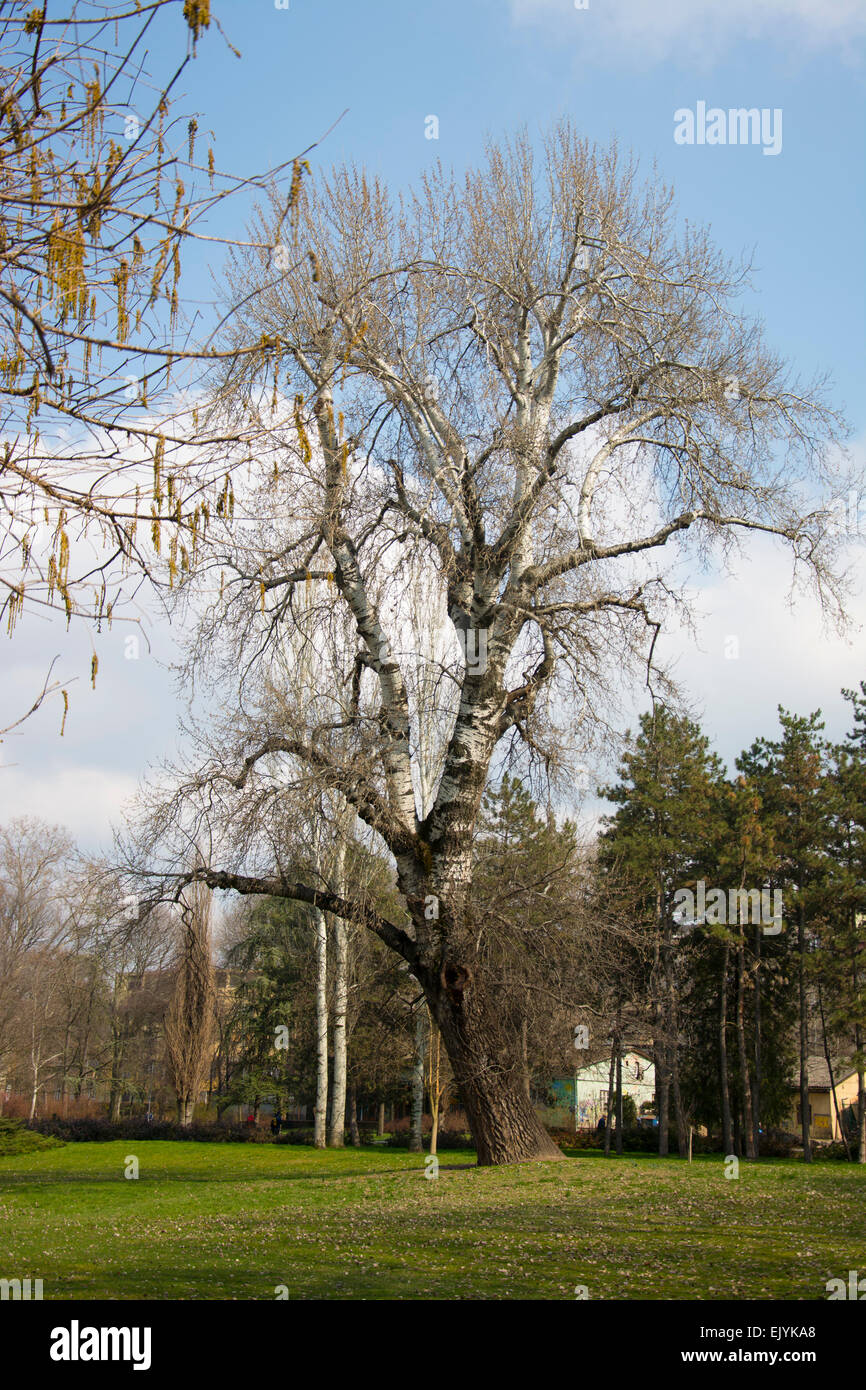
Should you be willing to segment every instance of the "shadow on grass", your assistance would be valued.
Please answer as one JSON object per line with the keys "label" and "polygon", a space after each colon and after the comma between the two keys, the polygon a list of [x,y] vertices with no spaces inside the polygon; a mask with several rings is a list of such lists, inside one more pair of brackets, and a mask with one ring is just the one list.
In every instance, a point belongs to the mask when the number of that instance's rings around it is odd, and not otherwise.
{"label": "shadow on grass", "polygon": [[[375,1274],[368,1269],[307,1269],[301,1278],[295,1268],[287,1277],[285,1270],[241,1269],[227,1274],[223,1267],[180,1269],[160,1265],[159,1270],[128,1271],[118,1278],[118,1287],[110,1292],[94,1291],[92,1280],[86,1275],[61,1277],[45,1285],[44,1302],[60,1303],[82,1301],[97,1304],[123,1302],[224,1301],[266,1302],[334,1300],[453,1300],[455,1277],[449,1270],[433,1271],[406,1263],[406,1267],[389,1267]],[[287,1297],[277,1297],[276,1289],[288,1289]],[[496,1299],[501,1295],[493,1291],[481,1297]]]}
{"label": "shadow on grass", "polygon": [[[345,1168],[329,1171],[325,1168],[308,1171],[243,1170],[221,1171],[217,1168],[204,1170],[167,1167],[158,1164],[148,1173],[145,1152],[142,1162],[142,1170],[135,1186],[139,1188],[170,1184],[179,1185],[186,1183],[206,1184],[279,1183],[309,1181],[330,1183],[342,1180],[365,1178],[388,1179],[413,1174],[426,1175],[426,1163],[421,1162],[396,1168]],[[0,1166],[0,1190],[31,1186],[35,1187],[130,1184],[116,1164],[112,1171],[99,1172],[64,1168],[53,1170],[4,1173]],[[440,1163],[439,1172],[456,1171],[478,1168],[477,1161],[462,1163]]]}

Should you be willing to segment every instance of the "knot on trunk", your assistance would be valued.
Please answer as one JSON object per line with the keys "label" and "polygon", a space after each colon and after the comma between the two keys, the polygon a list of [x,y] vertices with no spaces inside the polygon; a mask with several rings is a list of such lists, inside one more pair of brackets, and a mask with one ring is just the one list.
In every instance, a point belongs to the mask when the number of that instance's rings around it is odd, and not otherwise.
{"label": "knot on trunk", "polygon": [[471,979],[470,971],[466,967],[452,963],[444,963],[440,975],[441,984],[451,1002],[460,1003]]}

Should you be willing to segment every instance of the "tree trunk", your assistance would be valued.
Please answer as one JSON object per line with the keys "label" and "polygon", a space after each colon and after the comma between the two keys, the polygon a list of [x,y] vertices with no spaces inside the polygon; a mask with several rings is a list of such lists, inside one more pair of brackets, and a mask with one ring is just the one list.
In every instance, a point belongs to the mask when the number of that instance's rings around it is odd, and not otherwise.
{"label": "tree trunk", "polygon": [[762,1007],[761,987],[762,983],[761,970],[761,957],[762,925],[757,925],[755,933],[754,1003],[754,1024],[755,1034],[754,1057],[754,1067],[752,1079],[752,1103],[755,1156],[760,1156],[761,1115],[762,1099],[762,1056],[761,1047]]}
{"label": "tree trunk", "polygon": [[382,1138],[385,1133],[385,1105],[384,1101],[380,1101],[377,1110],[377,1135]]}
{"label": "tree trunk", "polygon": [[[858,1081],[858,1152],[857,1161],[861,1164],[866,1163],[866,1073],[859,1064],[857,1069]],[[862,1058],[863,1042],[863,1036],[861,1027],[858,1023],[855,1027],[855,1047],[857,1056]]]}
{"label": "tree trunk", "polygon": [[615,1032],[611,1040],[611,1050],[605,1124],[604,1154],[607,1158],[610,1153],[611,1136],[614,1120],[614,1109],[616,1056],[618,1040]]}
{"label": "tree trunk", "polygon": [[804,1162],[811,1162],[811,1156],[808,1077],[808,1024],[805,973],[805,908],[802,899],[799,904],[798,919],[798,946],[799,1024],[799,1049],[800,1071],[799,1083],[801,1114],[801,1125]]}
{"label": "tree trunk", "polygon": [[728,1068],[727,1041],[726,1033],[727,1027],[727,983],[730,949],[727,940],[724,945],[720,997],[719,1040],[719,1055],[722,1125],[722,1139],[723,1151],[726,1156],[733,1153],[733,1141]]}
{"label": "tree trunk", "polygon": [[751,1079],[745,1031],[745,978],[746,972],[743,931],[741,922],[738,927],[737,958],[737,991],[736,1020],[743,1103],[743,1124],[745,1143],[745,1155],[747,1159],[757,1158],[753,1121]]}
{"label": "tree trunk", "polygon": [[670,1080],[668,1068],[668,1039],[669,1031],[666,1013],[665,990],[662,982],[667,976],[663,968],[662,951],[662,935],[664,894],[660,869],[657,877],[655,911],[654,954],[650,978],[653,1024],[653,1037],[659,1134],[658,1147],[659,1156],[667,1156],[669,1148],[669,1116]]}
{"label": "tree trunk", "polygon": [[431,1020],[431,1027],[429,1053],[429,1079],[428,1092],[430,1097],[431,1111],[431,1127],[429,1147],[429,1152],[432,1156],[437,1154],[441,1095],[441,1032]]}
{"label": "tree trunk", "polygon": [[353,1085],[350,1090],[349,1109],[349,1122],[350,1140],[353,1147],[360,1147],[360,1134],[358,1122],[357,1105],[357,1096],[356,1087]]}
{"label": "tree trunk", "polygon": [[[415,1153],[423,1153],[423,1115],[426,1023],[426,1009],[420,1001],[415,1008],[415,1026],[414,1030],[415,1052],[412,1072],[411,1093],[411,1112],[409,1142],[409,1151]],[[384,1102],[380,1107],[380,1120],[384,1126]]]}
{"label": "tree trunk", "polygon": [[112,1040],[112,1057],[109,1099],[109,1121],[119,1121],[123,1087],[121,1073],[125,1048],[125,1041],[122,1030],[116,1020],[112,1026],[113,1035]]}
{"label": "tree trunk", "polygon": [[[331,1104],[331,1120],[327,1143],[332,1147],[343,1147],[345,1130],[347,1061],[347,1039],[346,1020],[348,993],[348,933],[346,923],[342,918],[333,917],[333,924],[335,947],[335,979],[333,1044],[334,1048],[333,1089]],[[341,873],[338,882],[341,893],[343,886]]]}
{"label": "tree trunk", "polygon": [[666,920],[662,957],[667,995],[667,1023],[666,1034],[667,1056],[667,1069],[674,1106],[674,1115],[677,1134],[678,1153],[684,1158],[688,1152],[688,1126],[682,1101],[679,1067],[679,1016],[676,983],[674,976],[672,944],[670,938],[670,921]]}
{"label": "tree trunk", "polygon": [[667,1049],[663,1038],[656,1050],[656,1086],[658,1101],[658,1114],[659,1136],[658,1152],[660,1156],[667,1156],[669,1151],[670,1095],[670,1081],[667,1065]]}
{"label": "tree trunk", "polygon": [[321,911],[314,910],[316,953],[316,1098],[314,1110],[314,1145],[318,1148],[325,1148],[327,1139],[328,1079],[328,1013],[327,990],[327,933],[325,917]]}
{"label": "tree trunk", "polygon": [[674,1102],[674,1110],[677,1135],[678,1151],[681,1157],[686,1157],[688,1152],[689,1134],[689,1126],[683,1104],[680,1083],[677,1033],[675,1032],[671,1046],[670,1057],[671,1088]]}
{"label": "tree trunk", "polygon": [[831,1055],[828,1042],[823,1002],[823,994],[820,981],[818,987],[818,1000],[822,1031],[823,1049],[828,1069],[828,1074],[836,1121],[845,1149],[848,1162],[852,1158],[847,1134],[843,1125],[840,1113]]}
{"label": "tree trunk", "polygon": [[187,1127],[192,1124],[194,1116],[194,1098],[188,1097],[179,1097],[177,1101],[177,1124],[182,1127]]}
{"label": "tree trunk", "polygon": [[[857,1160],[859,1164],[866,1164],[866,1073],[862,1067],[863,1045],[863,1032],[860,1022],[855,1022],[854,1030],[855,1054],[857,1058],[858,1092],[858,1153]],[[856,947],[852,963],[853,995],[855,999],[859,999],[859,973]]]}
{"label": "tree trunk", "polygon": [[616,1047],[616,1151],[618,1156],[622,1156],[623,1148],[623,1104],[622,1081],[622,1038],[618,1033]]}
{"label": "tree trunk", "polygon": [[564,1157],[539,1120],[524,1089],[520,1056],[508,1058],[509,1044],[515,1040],[503,1036],[499,1013],[479,979],[473,977],[472,968],[452,959],[444,963],[438,977],[425,971],[422,981],[433,1016],[439,1025],[461,1098],[465,1106],[480,1166],[535,1160],[558,1160]]}

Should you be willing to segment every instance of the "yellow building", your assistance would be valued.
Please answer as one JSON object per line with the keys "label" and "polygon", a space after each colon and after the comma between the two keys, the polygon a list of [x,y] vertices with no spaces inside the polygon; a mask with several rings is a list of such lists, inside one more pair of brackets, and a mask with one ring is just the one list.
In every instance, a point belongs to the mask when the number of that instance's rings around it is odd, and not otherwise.
{"label": "yellow building", "polygon": [[[827,1141],[842,1140],[839,1119],[847,1108],[852,1107],[856,1113],[858,1090],[858,1078],[856,1070],[843,1063],[833,1064],[833,1089],[830,1083],[830,1073],[825,1058],[813,1058],[808,1059],[807,1072],[809,1092],[809,1126],[810,1138],[817,1141]],[[793,1097],[789,1121],[789,1127],[792,1132],[799,1133],[801,1129],[801,1110],[799,1092]]]}

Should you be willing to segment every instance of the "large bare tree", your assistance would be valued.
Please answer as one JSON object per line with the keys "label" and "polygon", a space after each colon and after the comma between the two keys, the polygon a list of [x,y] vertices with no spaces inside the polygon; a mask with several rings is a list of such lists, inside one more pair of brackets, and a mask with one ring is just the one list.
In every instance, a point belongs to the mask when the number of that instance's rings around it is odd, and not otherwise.
{"label": "large bare tree", "polygon": [[[760,533],[777,536],[835,614],[843,602],[822,494],[842,491],[833,469],[843,422],[825,402],[821,383],[800,384],[737,305],[748,272],[716,249],[705,232],[676,223],[670,190],[648,181],[615,148],[593,149],[562,124],[535,149],[526,135],[488,149],[485,165],[457,181],[436,168],[413,196],[398,199],[365,173],[345,168],[304,187],[299,197],[297,236],[308,257],[275,280],[264,255],[237,253],[232,299],[247,295],[228,347],[255,331],[270,348],[266,373],[255,357],[233,358],[219,381],[214,410],[256,434],[250,485],[215,551],[213,584],[193,590],[200,624],[194,643],[197,670],[246,686],[238,718],[215,719],[205,756],[154,813],[146,846],[151,873],[169,871],[186,839],[211,826],[211,857],[197,875],[214,888],[287,895],[364,924],[409,964],[442,1035],[482,1164],[558,1156],[526,1093],[520,1043],[505,1019],[478,946],[472,875],[472,840],[490,770],[507,753],[563,776],[573,729],[591,724],[630,669],[653,668],[654,638],[683,581],[682,560]],[[405,911],[390,919],[351,892],[337,894],[283,873],[266,826],[283,821],[297,792],[314,786],[340,793],[392,863]],[[325,645],[339,632],[342,678],[304,698],[262,699],[293,639]],[[280,215],[277,197],[249,239],[271,241]],[[442,640],[420,643],[410,615],[420,607]]]}

